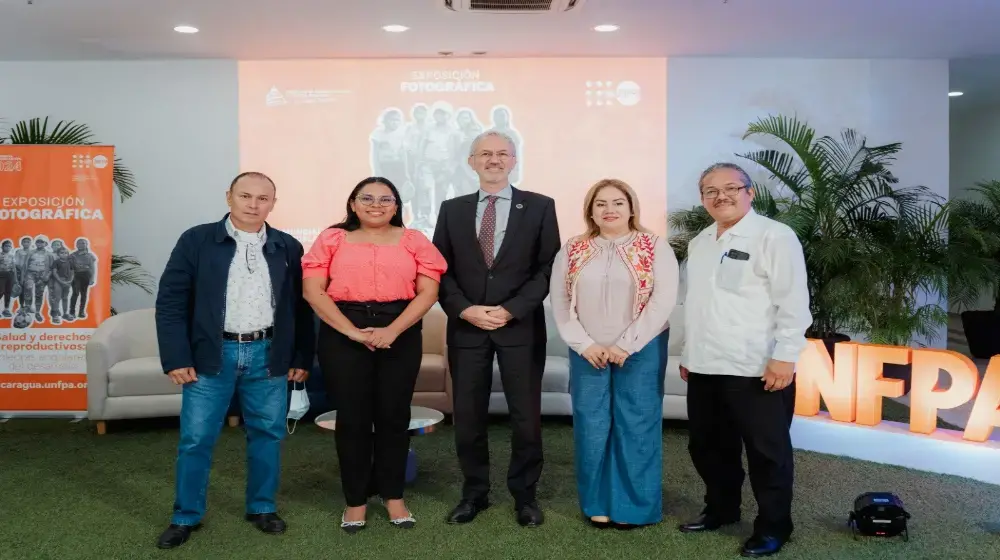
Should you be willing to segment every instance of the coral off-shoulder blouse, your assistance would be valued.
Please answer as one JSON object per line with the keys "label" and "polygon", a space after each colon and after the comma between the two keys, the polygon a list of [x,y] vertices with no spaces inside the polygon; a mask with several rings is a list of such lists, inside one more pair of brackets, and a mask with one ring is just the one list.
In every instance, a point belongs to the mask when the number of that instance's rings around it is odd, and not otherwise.
{"label": "coral off-shoulder blouse", "polygon": [[330,279],[327,292],[334,301],[365,302],[383,302],[414,299],[416,292],[415,288],[417,275],[423,275],[439,282],[442,274],[447,270],[447,263],[441,254],[424,234],[414,229],[406,229],[398,244],[388,245],[349,242],[346,238],[347,231],[339,228],[328,228],[321,233],[301,260],[304,278],[325,276]]}

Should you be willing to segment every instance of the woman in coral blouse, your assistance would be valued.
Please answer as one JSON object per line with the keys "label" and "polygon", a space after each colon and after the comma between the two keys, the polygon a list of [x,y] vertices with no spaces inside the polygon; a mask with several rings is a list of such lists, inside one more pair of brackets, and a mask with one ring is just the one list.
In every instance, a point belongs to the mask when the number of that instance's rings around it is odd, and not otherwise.
{"label": "woman in coral blouse", "polygon": [[358,183],[348,199],[346,220],[323,231],[303,258],[304,296],[322,320],[319,334],[318,357],[328,392],[338,403],[335,437],[346,506],[340,527],[351,534],[365,527],[369,487],[383,499],[392,523],[395,527],[412,528],[416,522],[402,500],[409,440],[410,405],[422,357],[422,318],[437,300],[440,277],[447,266],[441,254],[421,232],[403,227],[399,191],[388,179],[373,176]]}
{"label": "woman in coral blouse", "polygon": [[639,204],[633,189],[620,180],[606,179],[592,186],[585,197],[584,214],[587,232],[568,241],[556,257],[551,278],[550,297],[557,329],[570,348],[570,386],[572,399],[577,486],[582,512],[595,527],[631,528],[657,523],[662,519],[662,404],[669,317],[677,301],[678,263],[666,240],[648,232],[639,222]]}

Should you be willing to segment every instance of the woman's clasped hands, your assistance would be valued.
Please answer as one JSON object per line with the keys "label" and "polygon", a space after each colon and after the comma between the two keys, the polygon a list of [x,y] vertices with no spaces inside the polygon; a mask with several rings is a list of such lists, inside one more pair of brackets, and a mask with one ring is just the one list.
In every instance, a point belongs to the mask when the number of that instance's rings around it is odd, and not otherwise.
{"label": "woman's clasped hands", "polygon": [[390,327],[369,327],[361,329],[357,329],[350,334],[349,338],[366,346],[369,350],[373,351],[377,349],[388,349],[400,334]]}
{"label": "woman's clasped hands", "polygon": [[611,347],[602,346],[595,343],[590,345],[581,355],[596,369],[603,369],[607,367],[609,363],[622,367],[630,354],[616,345]]}

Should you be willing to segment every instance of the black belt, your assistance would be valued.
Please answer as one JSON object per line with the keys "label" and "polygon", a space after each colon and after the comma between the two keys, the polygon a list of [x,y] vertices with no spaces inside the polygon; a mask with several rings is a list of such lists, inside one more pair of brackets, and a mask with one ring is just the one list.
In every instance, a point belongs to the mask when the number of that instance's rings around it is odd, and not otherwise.
{"label": "black belt", "polygon": [[273,326],[265,329],[246,333],[223,332],[223,340],[236,341],[243,343],[269,339],[273,337]]}
{"label": "black belt", "polygon": [[386,315],[398,315],[404,311],[410,302],[407,300],[395,300],[397,301],[379,302],[359,302],[339,301],[335,302],[338,308],[342,311],[353,311],[365,313],[369,316]]}

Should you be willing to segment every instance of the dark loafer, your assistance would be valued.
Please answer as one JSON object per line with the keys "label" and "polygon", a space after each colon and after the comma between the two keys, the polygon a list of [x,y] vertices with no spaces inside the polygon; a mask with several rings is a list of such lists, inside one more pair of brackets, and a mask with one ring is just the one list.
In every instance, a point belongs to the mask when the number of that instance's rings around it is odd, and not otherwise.
{"label": "dark loafer", "polygon": [[490,505],[488,501],[484,500],[462,500],[450,513],[447,520],[448,524],[461,524],[468,523],[474,520],[479,513],[487,509]]}
{"label": "dark loafer", "polygon": [[740,519],[733,519],[731,518],[725,519],[710,515],[703,514],[693,521],[682,524],[677,528],[682,532],[691,533],[713,531],[717,530],[724,526],[738,523]]}
{"label": "dark loafer", "polygon": [[746,541],[741,551],[741,556],[756,558],[770,556],[778,553],[785,544],[786,540],[777,537],[765,535],[757,535],[755,534]]}
{"label": "dark loafer", "polygon": [[201,528],[201,523],[194,525],[184,525],[170,524],[168,528],[159,536],[157,543],[157,547],[161,549],[170,549],[178,547],[188,541],[192,532]]}
{"label": "dark loafer", "polygon": [[261,531],[267,534],[281,534],[285,532],[287,527],[286,523],[275,513],[262,513],[260,514],[247,514],[245,519],[254,525]]}
{"label": "dark loafer", "polygon": [[544,521],[544,516],[541,510],[536,503],[528,503],[519,507],[517,511],[517,522],[523,527],[533,528],[542,525]]}

